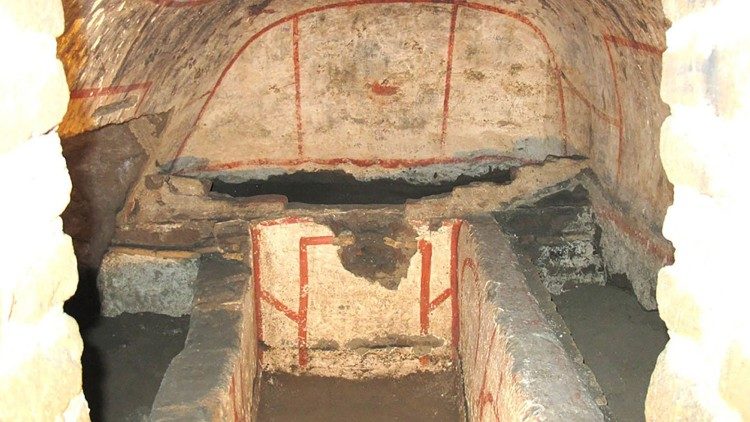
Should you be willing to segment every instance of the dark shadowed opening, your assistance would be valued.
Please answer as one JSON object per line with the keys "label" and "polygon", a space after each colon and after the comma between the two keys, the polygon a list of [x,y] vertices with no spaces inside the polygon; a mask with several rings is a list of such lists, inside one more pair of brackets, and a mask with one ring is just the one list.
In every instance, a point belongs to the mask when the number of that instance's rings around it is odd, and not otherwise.
{"label": "dark shadowed opening", "polygon": [[230,183],[219,180],[213,181],[212,192],[227,194],[234,197],[248,197],[257,195],[274,194],[285,195],[289,201],[312,204],[402,204],[411,199],[417,199],[428,196],[449,193],[453,188],[477,182],[509,183],[512,179],[510,170],[493,168],[486,172],[475,176],[462,175],[453,181],[430,184],[415,183],[402,178],[384,178],[362,181],[343,171],[296,172],[291,174],[271,176],[266,180],[251,180],[240,183]]}

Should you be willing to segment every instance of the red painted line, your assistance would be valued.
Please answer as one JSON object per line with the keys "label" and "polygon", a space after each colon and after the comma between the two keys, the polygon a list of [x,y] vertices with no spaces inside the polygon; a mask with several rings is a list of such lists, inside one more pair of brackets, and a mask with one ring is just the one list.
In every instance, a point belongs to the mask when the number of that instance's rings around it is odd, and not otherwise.
{"label": "red painted line", "polygon": [[455,3],[452,8],[448,44],[447,51],[446,70],[443,109],[442,116],[441,137],[440,141],[441,147],[441,152],[445,152],[447,128],[448,126],[449,108],[451,87],[451,82],[453,62],[453,57],[455,38],[456,25],[459,5]]}
{"label": "red painted line", "polygon": [[300,70],[300,64],[299,43],[300,39],[299,22],[299,17],[292,18],[292,32],[293,54],[293,64],[295,92],[295,112],[298,149],[298,155],[303,157],[304,151],[302,117]]}
{"label": "red painted line", "polygon": [[266,290],[261,290],[260,294],[261,298],[278,310],[284,314],[290,319],[295,322],[299,323],[299,315],[293,311],[276,298]]}
{"label": "red painted line", "polygon": [[206,4],[216,0],[148,0],[160,6],[169,7],[183,7],[198,6]]}
{"label": "red painted line", "polygon": [[460,334],[459,290],[458,273],[458,245],[461,228],[463,224],[463,220],[458,220],[453,223],[451,234],[450,276],[451,304],[451,322],[452,344],[453,355],[454,359],[458,359],[458,353]]}
{"label": "red painted line", "polygon": [[615,182],[619,181],[621,170],[621,162],[624,139],[624,125],[623,110],[621,98],[619,91],[619,87],[617,73],[617,69],[615,65],[614,58],[609,43],[605,36],[605,45],[609,60],[613,81],[613,87],[615,95],[618,119],[618,144],[616,162],[617,160]]}
{"label": "red painted line", "polygon": [[174,159],[170,171],[173,169],[175,162],[182,154],[189,139],[198,123],[203,116],[208,106],[225,77],[244,51],[253,43],[262,36],[271,30],[279,26],[307,15],[319,12],[338,8],[372,4],[395,4],[399,3],[408,4],[420,4],[449,3],[450,0],[443,1],[437,0],[351,0],[307,8],[279,19],[264,27],[249,37],[243,45],[237,50],[223,70],[196,118],[191,129],[182,141],[178,148]]}
{"label": "red painted line", "polygon": [[282,225],[304,223],[309,223],[313,222],[313,219],[309,217],[285,217],[281,218],[272,220],[268,220],[260,222],[259,225],[264,226],[269,226]]}
{"label": "red painted line", "polygon": [[99,96],[105,96],[125,93],[136,90],[146,90],[150,88],[152,82],[144,82],[146,83],[131,84],[129,85],[113,86],[97,88],[85,88],[72,90],[70,94],[70,99],[77,99],[94,97]]}
{"label": "red painted line", "polygon": [[[556,56],[543,32],[528,18],[520,13],[487,4],[457,0],[350,0],[304,9],[277,20],[264,27],[249,37],[241,47],[236,51],[222,71],[200,110],[191,128],[179,145],[169,170],[173,170],[177,160],[182,154],[198,123],[206,112],[207,108],[229,71],[248,47],[267,32],[283,24],[307,15],[333,9],[365,5],[402,4],[453,4],[453,9],[451,24],[452,28],[451,33],[455,37],[455,18],[458,6],[499,14],[515,19],[531,28],[544,44],[551,58],[557,79],[561,113],[561,134],[567,146],[567,120],[564,102],[564,93],[562,89],[561,72]],[[220,164],[215,170],[233,169],[240,166],[235,163]],[[352,163],[356,165],[356,161],[380,161],[378,160],[336,159],[341,162],[331,164],[341,164]],[[443,125],[447,130],[447,122],[446,105],[449,100],[449,94],[444,97],[444,112]],[[450,60],[452,64],[452,48],[455,38],[451,42],[449,38]],[[444,134],[445,130],[441,130],[441,144],[444,144]],[[249,165],[263,165],[252,161],[245,161]],[[450,71],[446,76],[447,85],[450,84]],[[305,164],[309,163],[320,164],[314,160],[298,164]]]}
{"label": "red painted line", "polygon": [[[475,262],[472,258],[468,257],[463,260],[461,275],[461,282],[465,284],[465,276],[467,267],[471,269],[474,275],[474,282],[479,300],[478,315],[477,321],[478,331],[481,331],[482,316],[484,304],[484,292],[479,285],[479,277]],[[473,362],[476,365],[478,355],[479,337],[477,337],[475,344]]]}
{"label": "red painted line", "polygon": [[451,288],[447,288],[449,289],[444,290],[440,295],[430,302],[429,307],[429,312],[431,312],[444,302],[444,301],[453,296],[453,292]]}
{"label": "red painted line", "polygon": [[611,69],[616,100],[619,126],[618,124],[618,140],[616,176],[615,181],[617,183],[621,177],[622,159],[624,144],[624,116],[622,100],[619,90],[618,76],[610,43],[617,45],[625,46],[636,50],[656,55],[660,55],[664,52],[663,48],[658,47],[648,44],[608,34],[602,34],[609,60]]}
{"label": "red painted line", "polygon": [[[251,228],[252,258],[253,288],[254,286],[254,309],[256,333],[256,338],[259,343],[263,341],[262,308],[261,310],[261,283],[260,260],[260,231],[256,228]],[[258,362],[262,364],[262,358],[263,352],[261,347],[258,347]]]}
{"label": "red painted line", "polygon": [[568,88],[573,94],[573,95],[579,99],[598,117],[607,123],[618,128],[619,124],[616,118],[611,117],[604,112],[593,104],[582,92],[580,92],[564,74],[562,79],[565,81]]}
{"label": "red painted line", "polygon": [[661,55],[665,52],[665,48],[655,46],[650,44],[639,42],[634,40],[612,35],[613,34],[604,34],[604,39],[609,42],[619,45],[625,46],[633,49],[656,55]]}
{"label": "red painted line", "polygon": [[298,321],[298,362],[301,367],[306,367],[309,361],[307,338],[308,308],[309,304],[309,293],[308,288],[309,280],[308,257],[307,248],[308,246],[332,244],[334,240],[334,236],[321,236],[317,237],[304,237],[299,239],[299,255],[300,263],[299,267],[300,285]]}
{"label": "red painted line", "polygon": [[562,81],[562,72],[559,68],[555,70],[556,81],[558,94],[558,100],[560,104],[561,112],[561,136],[563,143],[563,155],[568,155],[568,133],[567,114],[565,104],[565,98]]}
{"label": "red painted line", "polygon": [[418,248],[421,255],[421,271],[420,294],[420,334],[424,335],[428,334],[429,330],[430,293],[431,263],[432,257],[432,244],[424,240],[420,240],[418,243]]}
{"label": "red painted line", "polygon": [[485,11],[502,15],[507,16],[520,22],[529,27],[537,36],[545,46],[552,61],[555,77],[557,78],[558,92],[561,114],[561,135],[565,143],[565,148],[567,151],[567,118],[565,108],[564,92],[562,86],[561,76],[562,72],[555,53],[542,30],[527,17],[519,13],[499,7],[481,3],[469,2],[462,2],[461,4],[472,9]]}
{"label": "red painted line", "polygon": [[483,420],[484,409],[486,404],[494,402],[493,396],[491,392],[487,391],[487,376],[489,363],[492,356],[492,351],[494,347],[497,330],[495,327],[490,340],[490,344],[488,349],[487,360],[484,368],[484,372],[483,376],[482,385],[478,399],[479,399],[479,405],[480,411],[479,420]]}
{"label": "red painted line", "polygon": [[671,249],[662,243],[655,242],[651,239],[657,236],[651,235],[636,228],[627,222],[624,216],[613,208],[597,205],[594,209],[595,214],[600,218],[608,220],[627,236],[643,246],[648,252],[661,259],[664,265],[670,265],[674,263],[674,255]]}
{"label": "red painted line", "polygon": [[84,88],[71,90],[70,95],[70,99],[73,100],[83,99],[95,97],[106,96],[129,93],[129,92],[141,90],[142,91],[133,113],[137,116],[144,101],[153,84],[150,80],[147,82],[133,84],[94,88]]}
{"label": "red painted line", "polygon": [[364,168],[375,167],[390,169],[409,167],[422,167],[439,164],[454,164],[487,162],[495,164],[516,163],[520,165],[536,164],[540,161],[522,160],[513,157],[498,155],[483,155],[469,158],[457,157],[443,157],[419,159],[366,159],[344,158],[322,159],[307,159],[303,158],[291,159],[268,159],[264,158],[224,163],[216,163],[183,170],[177,173],[184,174],[199,172],[211,172],[263,166],[298,166],[308,164],[313,164],[321,166],[330,166],[351,165]]}

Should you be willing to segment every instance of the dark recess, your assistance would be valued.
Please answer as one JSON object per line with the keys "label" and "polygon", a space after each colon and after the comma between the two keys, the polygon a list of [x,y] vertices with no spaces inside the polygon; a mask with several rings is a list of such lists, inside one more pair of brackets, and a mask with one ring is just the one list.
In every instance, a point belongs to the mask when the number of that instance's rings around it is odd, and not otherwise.
{"label": "dark recess", "polygon": [[403,179],[375,179],[364,181],[357,180],[351,175],[343,171],[296,172],[292,174],[272,176],[265,180],[252,180],[240,183],[229,183],[219,180],[213,181],[212,192],[225,194],[235,197],[245,197],[269,194],[283,194],[292,202],[315,204],[402,204],[411,199],[417,199],[427,196],[449,193],[455,187],[477,182],[509,183],[512,179],[510,169],[491,169],[485,173],[477,176],[460,176],[454,181],[432,184],[416,184]]}

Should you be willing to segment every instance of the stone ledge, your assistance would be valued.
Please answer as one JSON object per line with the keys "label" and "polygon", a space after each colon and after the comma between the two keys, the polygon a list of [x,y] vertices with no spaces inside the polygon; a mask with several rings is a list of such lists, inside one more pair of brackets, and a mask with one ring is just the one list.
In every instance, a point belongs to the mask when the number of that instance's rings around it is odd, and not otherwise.
{"label": "stone ledge", "polygon": [[511,402],[520,408],[514,409],[509,413],[520,417],[551,421],[604,420],[604,416],[597,405],[593,396],[578,375],[575,364],[570,358],[540,309],[539,305],[527,286],[525,277],[520,271],[518,261],[506,236],[491,216],[472,217],[469,221],[471,227],[470,235],[475,243],[479,279],[486,280],[484,291],[490,304],[494,305],[496,328],[503,339],[501,349],[492,353],[494,358],[507,362],[508,375],[514,380],[513,393],[516,397],[503,397],[498,399],[506,403]]}
{"label": "stone ledge", "polygon": [[196,421],[251,420],[253,384],[255,380],[255,360],[254,333],[250,332],[253,326],[252,308],[246,305],[251,300],[249,289],[250,271],[246,266],[238,262],[221,258],[216,255],[206,255],[201,260],[196,282],[190,325],[185,349],[172,360],[159,389],[151,413],[151,421]]}

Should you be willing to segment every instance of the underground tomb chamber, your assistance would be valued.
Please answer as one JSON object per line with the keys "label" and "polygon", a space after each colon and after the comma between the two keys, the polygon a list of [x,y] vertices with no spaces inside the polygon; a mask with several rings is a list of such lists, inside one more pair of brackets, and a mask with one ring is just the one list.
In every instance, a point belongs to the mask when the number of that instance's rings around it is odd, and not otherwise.
{"label": "underground tomb chamber", "polygon": [[[658,231],[672,191],[659,163],[658,128],[667,111],[658,96],[665,23],[659,7],[649,3],[562,1],[497,2],[401,1],[201,1],[118,3],[106,0],[90,7],[116,20],[135,44],[120,63],[111,30],[98,27],[90,63],[98,67],[70,67],[75,85],[69,114],[60,131],[95,146],[97,159],[74,169],[74,209],[108,195],[117,196],[91,216],[107,228],[86,240],[88,223],[70,225],[79,249],[99,273],[97,283],[105,319],[127,312],[191,316],[185,346],[168,368],[152,408],[152,420],[265,418],[269,413],[305,409],[282,401],[300,395],[309,403],[327,399],[332,410],[351,402],[366,408],[385,400],[442,404],[450,417],[472,420],[519,419],[597,420],[608,417],[607,401],[549,297],[622,279],[635,306],[656,309],[656,271],[671,259],[671,247]],[[75,34],[88,17],[86,7],[73,10],[61,55],[76,55]],[[386,393],[378,399],[339,396],[331,391],[347,389]],[[123,23],[140,20],[143,14],[164,25],[143,24],[142,33]],[[562,191],[564,204],[548,197]],[[386,392],[414,390],[394,397]]]}
{"label": "underground tomb chamber", "polygon": [[581,380],[581,371],[568,354],[531,293],[508,239],[491,216],[423,222],[405,220],[402,213],[394,210],[359,210],[254,221],[250,226],[252,275],[243,265],[216,257],[202,259],[186,347],[169,366],[153,408],[152,419],[165,420],[201,410],[220,420],[235,416],[260,420],[347,420],[344,415],[360,420],[518,420],[537,417],[564,420],[602,420],[595,390]]}

